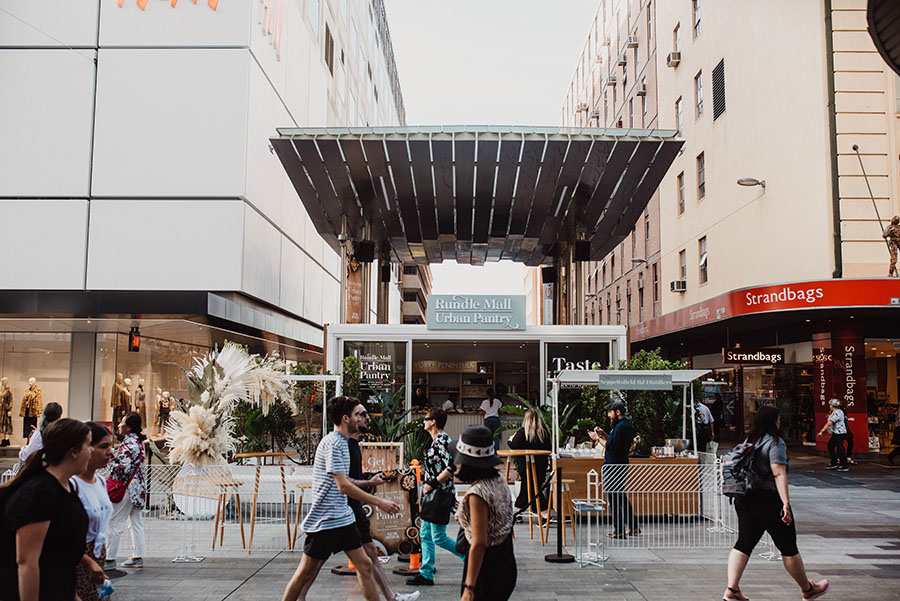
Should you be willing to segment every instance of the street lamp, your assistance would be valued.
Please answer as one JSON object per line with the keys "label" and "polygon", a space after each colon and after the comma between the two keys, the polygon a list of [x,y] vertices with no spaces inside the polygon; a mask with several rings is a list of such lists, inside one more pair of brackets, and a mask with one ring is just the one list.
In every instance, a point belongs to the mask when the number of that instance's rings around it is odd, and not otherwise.
{"label": "street lamp", "polygon": [[760,186],[764,189],[766,188],[766,184],[765,180],[760,180],[756,178],[751,178],[747,177],[745,178],[741,178],[737,180],[737,184],[741,186],[749,187],[756,186]]}
{"label": "street lamp", "polygon": [[634,258],[634,257],[630,260],[635,264],[648,264],[648,260],[643,258]]}

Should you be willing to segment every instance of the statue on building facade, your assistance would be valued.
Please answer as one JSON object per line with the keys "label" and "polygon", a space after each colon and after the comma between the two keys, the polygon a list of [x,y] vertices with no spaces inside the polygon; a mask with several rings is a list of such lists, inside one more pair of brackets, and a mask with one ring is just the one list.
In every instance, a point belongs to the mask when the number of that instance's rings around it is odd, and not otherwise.
{"label": "statue on building facade", "polygon": [[892,219],[890,224],[884,231],[883,236],[886,240],[888,245],[890,256],[890,260],[888,277],[898,276],[897,264],[898,254],[898,250],[900,250],[900,216],[895,215]]}

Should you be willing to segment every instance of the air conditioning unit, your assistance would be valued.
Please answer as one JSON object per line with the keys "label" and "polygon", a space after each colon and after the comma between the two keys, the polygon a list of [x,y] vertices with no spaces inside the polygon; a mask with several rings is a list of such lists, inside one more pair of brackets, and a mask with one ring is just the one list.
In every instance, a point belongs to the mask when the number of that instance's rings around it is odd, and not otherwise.
{"label": "air conditioning unit", "polygon": [[624,52],[620,55],[619,55],[616,62],[617,66],[621,66],[622,67],[626,66],[627,62],[626,56]]}
{"label": "air conditioning unit", "polygon": [[686,292],[686,280],[675,280],[670,283],[670,291],[675,292],[679,292],[681,293]]}
{"label": "air conditioning unit", "polygon": [[672,51],[667,56],[666,63],[668,67],[677,67],[681,60],[681,53]]}
{"label": "air conditioning unit", "polygon": [[643,82],[638,84],[635,94],[638,96],[646,96],[647,91],[647,87],[645,82],[644,84]]}
{"label": "air conditioning unit", "polygon": [[580,112],[584,111],[585,113],[588,109],[587,103],[581,102],[579,102],[576,107],[576,111]]}
{"label": "air conditioning unit", "polygon": [[625,46],[628,48],[637,48],[638,46],[638,40],[637,36],[631,35],[633,36],[627,36],[625,42]]}
{"label": "air conditioning unit", "polygon": [[611,75],[606,78],[605,82],[605,86],[615,86],[616,84],[616,77],[615,75]]}
{"label": "air conditioning unit", "polygon": [[596,110],[592,110],[590,114],[590,118],[595,119],[599,119],[600,113],[600,111],[595,109]]}

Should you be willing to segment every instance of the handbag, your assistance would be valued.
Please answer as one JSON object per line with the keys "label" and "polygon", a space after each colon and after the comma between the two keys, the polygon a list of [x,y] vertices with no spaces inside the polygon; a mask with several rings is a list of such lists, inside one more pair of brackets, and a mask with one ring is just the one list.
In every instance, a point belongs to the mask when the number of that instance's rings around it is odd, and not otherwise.
{"label": "handbag", "polygon": [[436,524],[444,525],[448,523],[455,504],[455,496],[448,492],[441,487],[431,489],[428,493],[423,494],[420,504],[419,517],[424,520]]}
{"label": "handbag", "polygon": [[128,487],[141,466],[139,465],[132,473],[127,482],[123,484],[122,482],[111,478],[107,478],[106,483],[107,492],[111,502],[114,503],[118,503],[122,501],[124,497]]}
{"label": "handbag", "polygon": [[455,548],[456,552],[466,557],[470,548],[470,544],[468,540],[465,535],[465,530],[461,525],[457,532],[456,543]]}

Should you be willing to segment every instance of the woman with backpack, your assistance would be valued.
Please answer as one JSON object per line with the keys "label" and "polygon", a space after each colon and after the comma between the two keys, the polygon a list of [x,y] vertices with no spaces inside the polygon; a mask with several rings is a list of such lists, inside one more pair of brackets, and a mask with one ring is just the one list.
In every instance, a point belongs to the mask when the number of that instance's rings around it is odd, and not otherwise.
{"label": "woman with backpack", "polygon": [[120,538],[126,522],[130,520],[132,533],[133,554],[131,559],[123,562],[122,567],[142,568],[145,549],[145,540],[142,516],[146,495],[144,475],[145,454],[140,414],[132,412],[124,417],[118,427],[118,431],[124,438],[111,463],[107,483],[110,499],[113,503],[114,512],[109,524],[107,554],[104,569],[115,569]]}
{"label": "woman with backpack", "polygon": [[42,447],[30,456],[16,477],[0,489],[0,599],[7,601],[54,601],[76,599],[76,567],[83,558],[89,521],[78,495],[77,487],[69,480],[75,475],[84,471],[91,455],[90,427],[80,421],[62,418],[44,429]]}
{"label": "woman with backpack", "polygon": [[785,443],[780,434],[780,416],[775,406],[762,406],[756,410],[753,426],[746,441],[754,445],[752,470],[756,475],[754,487],[743,495],[736,498],[734,505],[738,518],[739,530],[738,539],[729,555],[727,575],[728,583],[722,601],[749,601],[740,589],[740,580],[754,549],[764,532],[768,532],[781,554],[784,567],[801,589],[803,599],[815,599],[825,594],[829,586],[828,579],[813,583],[808,577],[796,543],[796,531],[788,491],[788,462]]}

